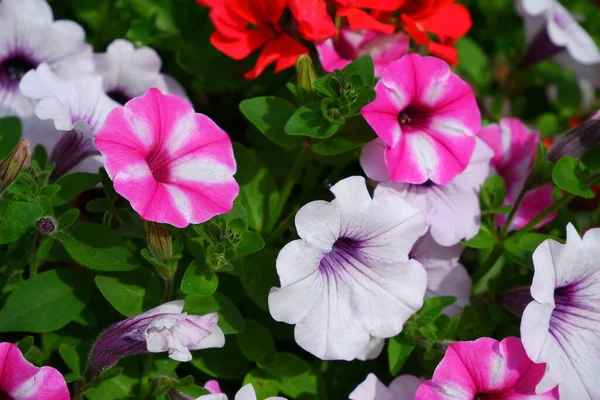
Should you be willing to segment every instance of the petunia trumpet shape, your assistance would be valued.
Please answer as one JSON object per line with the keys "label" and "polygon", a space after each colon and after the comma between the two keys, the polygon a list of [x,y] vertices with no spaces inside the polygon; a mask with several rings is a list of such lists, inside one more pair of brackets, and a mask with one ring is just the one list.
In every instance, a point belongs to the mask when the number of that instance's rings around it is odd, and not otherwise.
{"label": "petunia trumpet shape", "polygon": [[17,346],[11,343],[0,343],[0,397],[15,400],[70,400],[70,395],[65,380],[59,371],[51,367],[45,366],[40,368],[33,365],[26,360]]}
{"label": "petunia trumpet shape", "polygon": [[432,379],[422,384],[417,391],[415,400],[474,400],[478,399],[501,400],[540,400],[549,399],[558,400],[558,389],[552,387],[543,393],[536,394],[535,388],[543,374],[545,364],[536,364],[528,358],[520,339],[513,337],[508,337],[499,342],[493,339],[484,337],[470,342],[457,342],[449,346],[444,357],[435,370]]}
{"label": "petunia trumpet shape", "polygon": [[339,36],[331,38],[317,44],[316,47],[324,70],[328,72],[332,72],[336,69],[341,69],[356,59],[364,55],[370,55],[373,59],[375,70],[375,74],[378,78],[382,75],[383,71],[390,63],[399,59],[408,52],[409,46],[409,39],[407,35],[401,32],[393,34],[386,34],[370,31],[354,31],[346,28],[341,30]]}
{"label": "petunia trumpet shape", "polygon": [[[534,164],[537,150],[540,140],[539,132],[530,130],[526,125],[516,118],[502,118],[498,124],[492,124],[480,130],[479,137],[494,150],[494,156],[491,163],[493,171],[501,176],[506,184],[506,193],[503,206],[509,206],[514,204]],[[552,185],[545,185],[528,192],[523,199],[510,225],[511,230],[520,229],[553,203],[552,190]],[[499,224],[503,225],[507,216],[498,214],[497,219]],[[552,214],[541,223],[546,223],[553,219],[556,214]]]}
{"label": "petunia trumpet shape", "polygon": [[171,359],[184,362],[193,359],[190,351],[224,346],[225,341],[223,333],[217,325],[218,319],[218,313],[212,313],[202,316],[190,315],[182,312],[184,305],[183,300],[169,302],[138,315],[112,325],[99,336],[90,353],[86,374],[88,379],[94,379],[100,372],[115,365],[120,358],[137,354],[167,352]]}
{"label": "petunia trumpet shape", "polygon": [[362,167],[369,178],[382,182],[375,191],[391,191],[404,198],[407,202],[423,211],[427,218],[430,225],[430,233],[434,240],[443,246],[452,246],[464,239],[470,239],[478,233],[480,225],[481,213],[478,194],[480,187],[488,176],[490,169],[490,161],[493,156],[491,149],[477,138],[476,148],[466,169],[445,185],[441,185],[428,181],[422,184],[399,183],[390,181],[385,160],[385,145],[379,138],[363,146],[360,161]]}
{"label": "petunia trumpet shape", "polygon": [[600,85],[600,74],[597,67],[600,62],[600,51],[592,38],[579,24],[576,20],[558,0],[517,0],[517,9],[524,19],[526,36],[529,46],[527,52],[522,61],[522,65],[529,65],[551,57],[561,65],[572,69],[581,78],[590,81],[597,86]]}
{"label": "petunia trumpet shape", "polygon": [[191,223],[196,224],[204,222],[216,215],[230,211],[240,188],[233,177],[236,167],[230,137],[205,115],[196,113],[186,101],[176,95],[164,95],[157,89],[150,89],[144,96],[131,100],[123,107],[118,107],[110,113],[95,140],[96,146],[105,158],[105,167],[109,176],[113,180],[116,191],[130,201],[132,207],[145,220],[169,224],[182,228]]}
{"label": "petunia trumpet shape", "polygon": [[415,393],[423,380],[411,375],[401,375],[396,377],[387,388],[374,374],[370,373],[367,377],[349,396],[349,400],[410,400],[414,399]]}
{"label": "petunia trumpet shape", "polygon": [[155,50],[146,46],[137,48],[129,41],[122,39],[117,39],[108,46],[105,53],[98,53],[94,55],[95,72],[102,77],[103,89],[110,98],[122,105],[133,98],[141,96],[150,88],[159,88],[163,93],[175,94],[187,100],[184,88],[174,79],[168,75],[160,73],[162,61]]}
{"label": "petunia trumpet shape", "polygon": [[388,173],[392,181],[420,184],[430,181],[436,184],[447,184],[467,167],[475,148],[476,140],[475,135],[480,129],[481,117],[474,95],[470,87],[451,71],[447,63],[434,57],[425,57],[415,54],[409,54],[388,65],[376,87],[376,99],[361,110],[362,115],[386,145],[385,157]]}
{"label": "petunia trumpet shape", "polygon": [[372,338],[388,338],[398,334],[408,318],[422,306],[427,281],[425,269],[419,262],[409,259],[408,255],[415,242],[428,229],[424,215],[399,197],[381,193],[371,199],[364,178],[355,176],[344,179],[330,189],[336,197],[332,202],[314,201],[301,208],[295,218],[296,228],[301,239],[290,242],[279,252],[276,265],[282,288],[272,288],[268,298],[269,310],[275,320],[295,325],[295,340],[302,348],[322,359],[333,359],[353,360],[362,352]]}
{"label": "petunia trumpet shape", "polygon": [[270,65],[275,63],[275,73],[295,65],[298,56],[309,52],[307,48],[295,40],[279,25],[287,4],[287,0],[274,0],[270,1],[254,0],[195,0],[200,4],[211,8],[210,17],[216,29],[210,39],[213,46],[226,55],[237,60],[244,59],[256,50],[262,47],[261,52],[253,69],[245,74],[246,78],[252,79],[256,78]]}
{"label": "petunia trumpet shape", "polygon": [[1,0],[0,8],[0,117],[11,115],[20,117],[23,123],[24,137],[30,140],[34,147],[38,144],[45,144],[48,125],[39,121],[34,114],[35,100],[26,97],[19,90],[19,84],[26,73],[45,62],[54,73],[64,78],[71,78],[91,73],[93,69],[92,47],[85,42],[85,33],[82,27],[72,21],[63,20],[55,21],[50,5],[44,0]]}
{"label": "petunia trumpet shape", "polygon": [[[204,387],[212,393],[209,395],[204,395],[197,398],[196,400],[228,400],[227,396],[221,392],[218,382],[214,381],[209,381]],[[252,384],[248,383],[239,390],[235,396],[234,400],[257,400],[256,394],[254,388]],[[286,400],[285,398],[277,396],[264,399],[266,400]]]}
{"label": "petunia trumpet shape", "polygon": [[526,352],[533,361],[547,364],[544,376],[537,387],[537,393],[543,392],[559,383],[560,399],[594,400],[600,398],[600,387],[598,383],[598,373],[600,364],[600,228],[592,228],[581,237],[571,223],[566,227],[567,235],[565,245],[552,240],[546,240],[534,251],[533,258],[535,271],[531,288],[532,301],[526,308],[523,314],[521,324],[521,335]]}

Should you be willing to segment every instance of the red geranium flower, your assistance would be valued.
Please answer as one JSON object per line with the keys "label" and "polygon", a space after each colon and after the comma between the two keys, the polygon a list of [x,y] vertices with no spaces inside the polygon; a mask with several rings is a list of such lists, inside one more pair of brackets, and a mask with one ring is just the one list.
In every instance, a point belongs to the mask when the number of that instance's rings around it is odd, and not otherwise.
{"label": "red geranium flower", "polygon": [[[395,32],[395,26],[381,22],[376,18],[382,13],[391,12],[396,10],[407,0],[333,0],[339,5],[335,15],[347,18],[348,24],[352,30],[367,30],[390,34]],[[371,14],[363,10],[365,9],[370,10]]]}
{"label": "red geranium flower", "polygon": [[[472,23],[469,12],[464,6],[454,3],[454,0],[403,0],[400,9],[401,18],[405,29],[415,42],[428,48],[431,54],[443,59],[453,65],[457,65],[458,53],[454,46],[457,39],[465,35],[471,27]],[[437,35],[437,41],[432,41],[427,32]]]}
{"label": "red geranium flower", "polygon": [[320,42],[337,34],[338,31],[330,16],[327,11],[327,3],[323,0],[289,0],[289,6],[295,20],[298,24],[298,30],[305,40]]}
{"label": "red geranium flower", "polygon": [[253,69],[244,74],[245,78],[253,79],[259,76],[270,64],[275,63],[275,72],[279,72],[294,65],[298,56],[310,52],[307,48],[295,40],[283,30],[280,24],[280,20],[286,8],[287,0],[195,0],[200,4],[211,8],[210,17],[216,29],[211,36],[211,43],[219,50],[225,54],[237,60],[243,59],[260,47],[264,46]]}

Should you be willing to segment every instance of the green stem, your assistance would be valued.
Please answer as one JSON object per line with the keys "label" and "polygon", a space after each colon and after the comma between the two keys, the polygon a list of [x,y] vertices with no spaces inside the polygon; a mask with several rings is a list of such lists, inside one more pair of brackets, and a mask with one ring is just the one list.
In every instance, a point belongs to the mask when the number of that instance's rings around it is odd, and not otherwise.
{"label": "green stem", "polygon": [[519,193],[515,202],[508,215],[504,225],[499,235],[500,241],[503,241],[506,237],[511,223],[525,195],[529,189],[528,185],[524,185]]}
{"label": "green stem", "polygon": [[531,230],[551,214],[567,204],[576,196],[572,194],[566,194],[551,205],[545,209],[520,230],[522,232],[526,232]]}
{"label": "green stem", "polygon": [[73,391],[74,389],[73,400],[81,400],[82,398],[85,386],[85,381],[75,381],[74,384]]}
{"label": "green stem", "polygon": [[142,374],[140,380],[140,399],[146,399],[150,394],[150,374],[152,370],[154,358],[154,354],[150,353],[145,355],[145,359],[143,363]]}
{"label": "green stem", "polygon": [[30,275],[29,277],[30,279],[37,275],[38,269],[40,264],[40,260],[38,260],[37,254],[41,241],[40,235],[37,232],[34,237],[33,243],[33,247],[32,251],[33,259],[31,263],[30,264]]}
{"label": "green stem", "polygon": [[167,302],[171,300],[173,294],[174,286],[174,277],[164,278],[164,289],[163,302]]}
{"label": "green stem", "polygon": [[292,190],[293,189],[300,174],[306,162],[309,158],[310,152],[308,146],[303,146],[300,151],[294,164],[281,190],[279,198],[271,218],[265,229],[267,233],[272,231],[279,219],[287,202]]}
{"label": "green stem", "polygon": [[266,246],[272,245],[289,227],[290,223],[293,219],[292,217],[297,213],[295,212],[291,212],[272,232],[269,236],[266,241]]}

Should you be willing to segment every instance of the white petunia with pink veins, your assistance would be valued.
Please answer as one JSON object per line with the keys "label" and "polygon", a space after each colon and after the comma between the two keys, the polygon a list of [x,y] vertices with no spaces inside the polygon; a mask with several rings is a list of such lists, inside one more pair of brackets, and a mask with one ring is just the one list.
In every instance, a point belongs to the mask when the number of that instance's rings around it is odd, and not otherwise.
{"label": "white petunia with pink veins", "polygon": [[96,146],[104,157],[106,171],[114,183],[115,190],[129,201],[134,210],[145,220],[169,224],[182,228],[190,224],[202,223],[217,215],[229,212],[239,192],[239,187],[233,176],[237,170],[230,137],[206,115],[195,113],[190,104],[178,96],[162,94],[159,89],[150,89],[144,96],[131,100],[123,107],[118,107],[110,113],[95,139]]}

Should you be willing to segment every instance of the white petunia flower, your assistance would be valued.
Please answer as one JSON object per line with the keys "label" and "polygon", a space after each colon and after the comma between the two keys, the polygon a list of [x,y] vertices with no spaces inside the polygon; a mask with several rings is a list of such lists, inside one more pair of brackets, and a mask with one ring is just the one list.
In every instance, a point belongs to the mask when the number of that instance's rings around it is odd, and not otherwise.
{"label": "white petunia flower", "polygon": [[34,115],[35,100],[26,97],[19,90],[19,83],[26,73],[44,63],[59,76],[71,78],[91,73],[93,69],[93,55],[91,46],[85,43],[85,32],[76,22],[63,20],[54,21],[51,7],[43,0],[1,0],[0,5],[0,116],[14,115],[22,118],[24,135],[35,145],[43,141],[46,134],[56,139],[51,129],[47,132],[48,124],[41,123]]}
{"label": "white petunia flower", "polygon": [[560,399],[594,400],[600,398],[600,387],[598,383],[598,372],[600,368],[600,229],[596,228],[589,230],[582,238],[570,223],[567,227],[567,237],[564,245],[552,240],[546,240],[534,251],[533,258],[535,271],[531,288],[532,301],[524,311],[521,324],[521,338],[528,356],[534,362],[547,364],[545,374],[535,389],[537,393],[544,393],[559,384]]}
{"label": "white petunia flower", "polygon": [[375,375],[371,373],[367,377],[349,396],[349,400],[405,400],[414,399],[417,389],[424,380],[411,375],[401,375],[396,377],[387,388]]}
{"label": "white petunia flower", "polygon": [[175,94],[188,100],[183,88],[175,79],[165,74],[160,73],[162,62],[157,52],[149,47],[135,48],[131,42],[121,39],[117,39],[108,46],[106,52],[95,54],[95,72],[103,77],[103,87],[108,96],[122,105],[133,98],[144,95],[149,88],[157,88],[167,94]]}
{"label": "white petunia flower", "polygon": [[415,242],[428,229],[425,216],[398,196],[381,193],[371,199],[363,177],[350,177],[339,182],[330,189],[336,197],[332,202],[314,201],[301,208],[296,216],[295,222],[300,239],[287,244],[281,251],[277,259],[277,270],[282,288],[272,288],[269,297],[269,308],[274,320],[295,324],[295,339],[300,346],[321,359],[355,359],[373,338],[388,338],[396,335],[401,331],[406,320],[422,306],[427,281],[425,269],[419,262],[409,259],[408,255]]}

